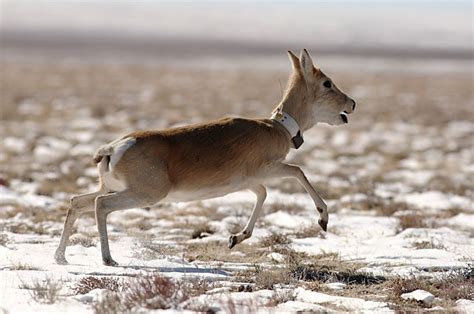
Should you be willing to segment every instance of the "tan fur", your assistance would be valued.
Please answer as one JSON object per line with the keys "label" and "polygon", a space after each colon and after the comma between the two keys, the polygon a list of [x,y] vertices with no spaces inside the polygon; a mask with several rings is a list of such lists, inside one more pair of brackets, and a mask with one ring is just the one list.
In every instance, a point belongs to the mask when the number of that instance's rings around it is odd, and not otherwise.
{"label": "tan fur", "polygon": [[230,180],[237,177],[251,177],[258,176],[265,166],[275,161],[283,161],[290,148],[287,132],[268,118],[256,120],[237,118],[226,118],[221,120],[203,124],[162,131],[149,131],[132,133],[126,136],[136,138],[137,142],[133,150],[128,150],[117,165],[117,172],[126,172],[131,165],[139,162],[140,171],[144,174],[150,169],[143,169],[141,162],[142,156],[149,156],[155,159],[162,159],[167,168],[171,189],[190,190],[195,189],[200,186],[213,187],[218,187],[229,184]]}
{"label": "tan fur", "polygon": [[[257,199],[247,226],[238,234],[230,236],[229,248],[250,237],[266,196],[266,190],[262,184],[268,178],[294,177],[306,188],[320,214],[319,224],[325,231],[328,220],[327,208],[300,168],[285,164],[284,160],[291,147],[291,136],[280,123],[272,119],[225,118],[217,121],[164,130],[135,132],[102,147],[93,156],[98,165],[100,181],[99,192],[78,196],[72,199],[61,240],[55,255],[57,263],[66,263],[65,251],[74,221],[81,212],[95,210],[101,244],[103,262],[107,265],[115,265],[109,251],[106,224],[107,215],[113,211],[136,207],[150,206],[160,201],[189,201],[217,197],[246,188],[255,193]],[[289,55],[293,68],[284,97],[275,110],[286,112],[296,120],[302,133],[320,121],[336,125],[344,123],[341,112],[350,113],[355,107],[355,102],[343,93],[332,83],[331,89],[322,85],[329,79],[324,73],[315,67],[307,51],[303,50],[299,60],[291,51]]]}

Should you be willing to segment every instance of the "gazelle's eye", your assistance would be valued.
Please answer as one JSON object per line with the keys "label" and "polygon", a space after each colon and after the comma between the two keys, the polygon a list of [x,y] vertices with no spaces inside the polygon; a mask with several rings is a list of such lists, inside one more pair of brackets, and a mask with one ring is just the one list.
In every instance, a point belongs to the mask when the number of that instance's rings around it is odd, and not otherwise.
{"label": "gazelle's eye", "polygon": [[331,85],[331,81],[328,80],[324,82],[323,85],[323,86],[327,88],[331,88],[332,84]]}

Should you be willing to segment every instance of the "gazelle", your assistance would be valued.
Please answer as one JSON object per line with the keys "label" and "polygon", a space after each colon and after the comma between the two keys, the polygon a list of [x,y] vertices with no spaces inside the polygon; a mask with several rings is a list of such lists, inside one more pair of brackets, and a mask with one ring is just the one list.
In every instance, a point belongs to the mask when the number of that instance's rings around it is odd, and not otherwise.
{"label": "gazelle", "polygon": [[303,132],[320,122],[336,125],[348,123],[347,115],[355,110],[355,101],[346,95],[319,69],[315,67],[306,49],[301,52],[300,58],[288,51],[293,68],[282,100],[274,110],[271,118],[254,119],[228,118],[201,124],[163,130],[134,132],[101,147],[94,155],[94,160],[97,164],[100,178],[99,188],[97,192],[75,196],[71,200],[60,242],[55,254],[56,263],[66,264],[65,253],[74,222],[80,214],[95,210],[103,263],[112,266],[117,264],[112,258],[109,248],[106,223],[107,215],[114,211],[153,205],[161,201],[191,201],[217,197],[241,190],[248,189],[256,195],[256,201],[248,223],[242,231],[229,237],[229,249],[250,237],[266,197],[266,190],[263,184],[266,179],[282,177],[292,177],[297,179],[310,195],[319,213],[319,225],[326,231],[328,220],[327,206],[310,183],[300,168],[283,162],[291,148],[297,149],[303,142]]}

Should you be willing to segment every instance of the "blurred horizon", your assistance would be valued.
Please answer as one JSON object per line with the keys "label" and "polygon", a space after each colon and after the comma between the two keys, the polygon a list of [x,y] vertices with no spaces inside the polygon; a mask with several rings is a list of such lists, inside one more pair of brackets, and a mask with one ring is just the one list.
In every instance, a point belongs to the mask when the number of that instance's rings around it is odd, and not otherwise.
{"label": "blurred horizon", "polygon": [[366,58],[403,59],[436,59],[464,61],[472,61],[472,3],[465,1],[438,1],[433,3],[425,1],[351,1],[347,2],[303,1],[256,1],[194,2],[142,1],[136,2],[95,0],[86,2],[72,1],[20,1],[2,0],[1,5],[1,45],[3,58],[12,58],[37,56],[57,58],[122,60],[140,58],[144,60],[164,59],[191,59],[206,56],[224,57],[281,56],[288,49],[307,48],[320,56]]}

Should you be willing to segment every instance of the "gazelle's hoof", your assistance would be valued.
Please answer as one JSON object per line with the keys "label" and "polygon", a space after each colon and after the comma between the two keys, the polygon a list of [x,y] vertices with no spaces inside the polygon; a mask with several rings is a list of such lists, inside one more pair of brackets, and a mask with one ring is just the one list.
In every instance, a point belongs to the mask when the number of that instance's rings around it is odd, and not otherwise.
{"label": "gazelle's hoof", "polygon": [[63,254],[57,253],[55,253],[54,258],[56,263],[60,265],[67,265],[68,263],[68,262]]}
{"label": "gazelle's hoof", "polygon": [[103,259],[103,264],[107,266],[118,266],[118,263],[111,258],[107,259]]}
{"label": "gazelle's hoof", "polygon": [[328,221],[324,221],[326,220],[319,219],[318,222],[318,223],[324,231],[327,231],[327,227]]}
{"label": "gazelle's hoof", "polygon": [[228,245],[229,249],[231,249],[238,243],[237,241],[237,237],[236,235],[232,235],[229,237],[229,241]]}

